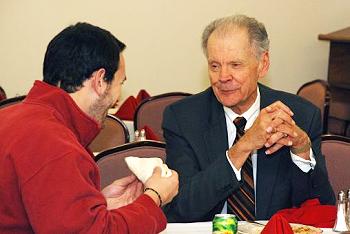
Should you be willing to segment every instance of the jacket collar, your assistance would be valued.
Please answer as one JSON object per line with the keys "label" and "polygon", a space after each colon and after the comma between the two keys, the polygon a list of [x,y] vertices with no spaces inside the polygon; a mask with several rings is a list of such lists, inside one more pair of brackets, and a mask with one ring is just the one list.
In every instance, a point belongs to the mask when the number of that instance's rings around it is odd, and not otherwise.
{"label": "jacket collar", "polygon": [[61,89],[41,81],[36,80],[32,88],[29,92],[26,98],[23,102],[28,103],[34,104],[43,105],[53,110],[53,115],[61,122],[71,130],[77,138],[81,145],[85,147],[91,143],[91,142],[96,136],[101,128],[98,122],[93,119],[81,110],[68,93]]}
{"label": "jacket collar", "polygon": [[209,99],[208,100],[208,113],[209,113],[207,121],[207,125],[204,131],[204,140],[209,161],[213,161],[217,159],[213,156],[219,154],[227,150],[228,148],[226,124],[226,121],[224,113],[222,104],[218,101],[211,87],[205,91],[208,95]]}
{"label": "jacket collar", "polygon": [[260,92],[261,96],[260,105],[260,109],[262,109],[273,103],[278,100],[279,100],[279,96],[276,96],[276,91],[262,84],[258,83],[258,85]]}

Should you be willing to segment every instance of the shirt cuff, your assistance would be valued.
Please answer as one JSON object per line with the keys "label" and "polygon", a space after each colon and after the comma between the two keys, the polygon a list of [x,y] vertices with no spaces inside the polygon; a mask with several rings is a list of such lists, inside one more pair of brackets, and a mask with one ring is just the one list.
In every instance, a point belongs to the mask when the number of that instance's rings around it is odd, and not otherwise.
{"label": "shirt cuff", "polygon": [[237,170],[234,166],[230,160],[228,155],[228,151],[226,151],[226,157],[234,172],[238,181],[241,181],[241,169]]}
{"label": "shirt cuff", "polygon": [[310,156],[309,154],[310,160],[307,160],[300,157],[295,154],[294,154],[290,151],[292,162],[297,165],[302,171],[306,173],[310,171],[311,169],[313,170],[315,168],[316,162],[312,149],[310,149]]}

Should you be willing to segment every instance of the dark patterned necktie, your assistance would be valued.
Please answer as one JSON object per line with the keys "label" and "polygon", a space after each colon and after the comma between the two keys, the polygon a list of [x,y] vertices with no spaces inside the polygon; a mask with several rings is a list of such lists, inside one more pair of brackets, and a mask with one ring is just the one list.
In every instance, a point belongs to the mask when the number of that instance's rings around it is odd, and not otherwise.
{"label": "dark patterned necktie", "polygon": [[[253,172],[251,156],[249,156],[245,162],[243,166],[241,171],[242,175],[240,188],[232,193],[227,200],[228,208],[228,212],[236,215],[239,220],[245,221],[250,220],[250,221],[255,220],[255,204],[254,187]],[[237,117],[234,121],[237,130],[235,139],[234,144],[243,136],[244,132],[244,128],[246,124],[246,120],[242,117]]]}

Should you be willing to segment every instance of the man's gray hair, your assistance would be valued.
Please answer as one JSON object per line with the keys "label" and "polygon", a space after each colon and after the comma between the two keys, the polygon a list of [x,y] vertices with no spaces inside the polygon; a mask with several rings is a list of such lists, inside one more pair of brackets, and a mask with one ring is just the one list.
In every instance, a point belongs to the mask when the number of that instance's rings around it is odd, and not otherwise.
{"label": "man's gray hair", "polygon": [[207,46],[210,35],[215,31],[223,35],[223,36],[227,33],[231,32],[238,28],[246,28],[249,36],[249,40],[251,44],[255,50],[255,54],[258,59],[264,52],[269,50],[269,41],[267,32],[264,25],[256,20],[255,18],[248,17],[244,15],[234,15],[230,16],[221,18],[215,20],[208,25],[203,32],[202,37],[202,48],[205,54],[208,58]]}

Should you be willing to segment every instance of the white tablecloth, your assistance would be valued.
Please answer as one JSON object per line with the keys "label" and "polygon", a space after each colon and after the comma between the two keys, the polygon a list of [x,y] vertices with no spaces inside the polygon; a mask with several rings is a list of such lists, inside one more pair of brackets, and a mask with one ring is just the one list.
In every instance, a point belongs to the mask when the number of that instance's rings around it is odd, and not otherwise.
{"label": "white tablecloth", "polygon": [[[212,232],[212,222],[198,222],[196,223],[169,223],[166,229],[160,234],[211,234]],[[323,233],[321,234],[326,234],[337,233],[332,231],[333,230],[329,228],[323,228]]]}

